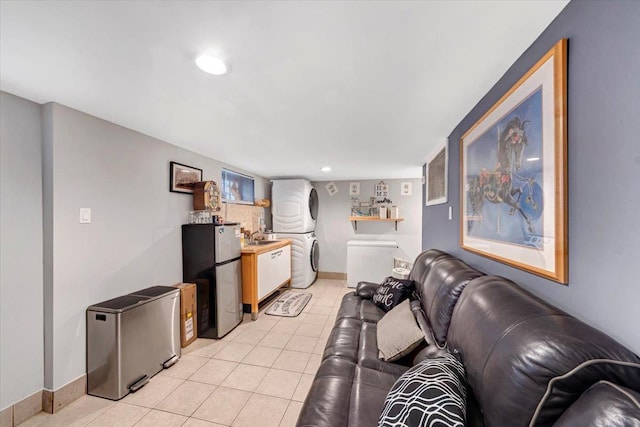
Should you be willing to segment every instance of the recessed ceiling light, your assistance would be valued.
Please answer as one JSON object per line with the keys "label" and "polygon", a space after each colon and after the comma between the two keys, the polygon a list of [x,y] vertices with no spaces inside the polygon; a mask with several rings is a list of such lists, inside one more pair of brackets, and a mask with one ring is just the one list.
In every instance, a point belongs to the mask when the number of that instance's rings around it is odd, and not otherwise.
{"label": "recessed ceiling light", "polygon": [[532,158],[527,158],[526,161],[531,162],[540,160],[540,158],[538,157],[530,157]]}
{"label": "recessed ceiling light", "polygon": [[202,54],[196,58],[196,63],[199,68],[203,71],[210,74],[217,75],[224,75],[227,71],[227,67],[225,63],[219,58],[208,54]]}
{"label": "recessed ceiling light", "polygon": [[331,167],[329,166],[325,166],[320,169],[323,172],[329,172],[331,171]]}

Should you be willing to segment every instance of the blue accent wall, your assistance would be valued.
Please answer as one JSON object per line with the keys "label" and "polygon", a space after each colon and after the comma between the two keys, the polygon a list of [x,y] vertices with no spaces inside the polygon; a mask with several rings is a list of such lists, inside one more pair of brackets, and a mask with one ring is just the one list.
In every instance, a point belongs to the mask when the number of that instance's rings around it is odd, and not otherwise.
{"label": "blue accent wall", "polygon": [[[449,191],[447,204],[423,207],[423,249],[440,248],[457,256],[484,272],[510,278],[533,293],[610,335],[634,351],[640,354],[640,209],[640,1],[583,1],[573,0],[455,128],[449,136]],[[569,284],[565,286],[461,249],[459,244],[460,198],[460,138],[503,94],[561,38],[568,38],[568,146]],[[453,221],[448,220],[448,207],[453,207]]]}

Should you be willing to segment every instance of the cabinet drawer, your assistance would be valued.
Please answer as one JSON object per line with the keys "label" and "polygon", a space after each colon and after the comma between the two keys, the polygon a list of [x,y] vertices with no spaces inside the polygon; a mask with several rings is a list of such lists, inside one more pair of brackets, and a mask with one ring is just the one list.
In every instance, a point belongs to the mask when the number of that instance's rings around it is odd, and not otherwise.
{"label": "cabinet drawer", "polygon": [[291,277],[291,246],[289,245],[278,249],[258,255],[257,266],[258,264],[258,299],[261,299]]}

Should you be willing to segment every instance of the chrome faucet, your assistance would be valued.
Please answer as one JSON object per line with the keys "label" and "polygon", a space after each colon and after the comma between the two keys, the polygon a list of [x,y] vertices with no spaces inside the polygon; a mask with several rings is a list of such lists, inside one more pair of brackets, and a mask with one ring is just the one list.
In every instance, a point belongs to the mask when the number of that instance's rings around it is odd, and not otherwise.
{"label": "chrome faucet", "polygon": [[256,231],[250,234],[249,241],[250,242],[254,241],[255,240],[254,237],[256,234],[261,234],[261,231],[257,230],[259,231]]}

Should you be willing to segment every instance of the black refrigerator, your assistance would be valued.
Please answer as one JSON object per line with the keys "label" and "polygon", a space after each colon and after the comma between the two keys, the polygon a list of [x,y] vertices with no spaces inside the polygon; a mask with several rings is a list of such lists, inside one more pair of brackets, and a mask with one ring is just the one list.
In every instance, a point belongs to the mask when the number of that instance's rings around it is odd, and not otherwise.
{"label": "black refrigerator", "polygon": [[242,305],[242,292],[240,226],[235,223],[227,223],[223,225],[211,224],[188,224],[182,226],[183,282],[188,283],[195,283],[197,288],[197,326],[198,336],[202,338],[221,338],[241,323],[243,314]]}

